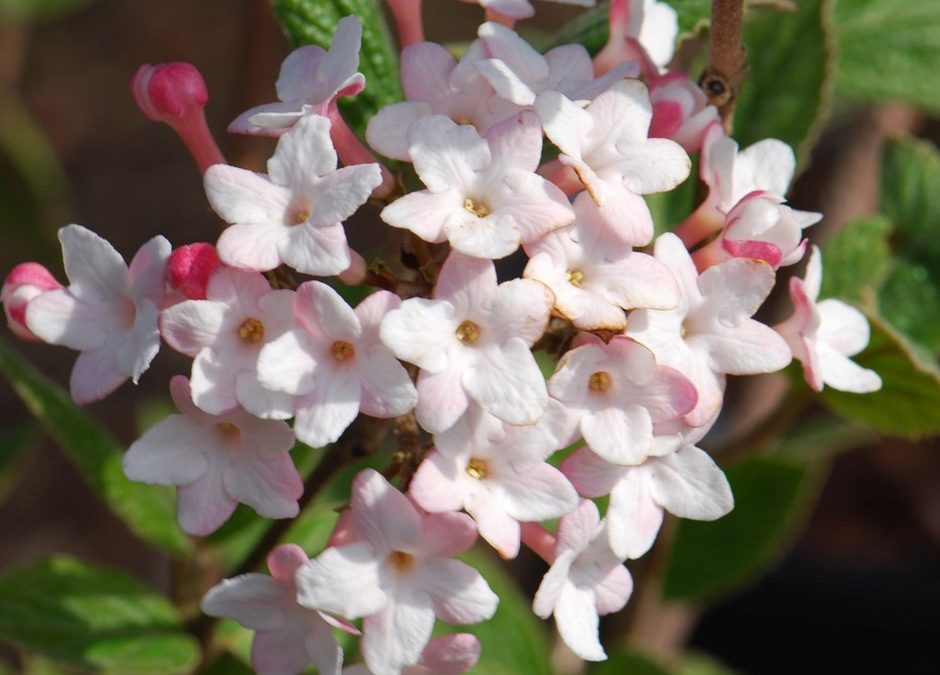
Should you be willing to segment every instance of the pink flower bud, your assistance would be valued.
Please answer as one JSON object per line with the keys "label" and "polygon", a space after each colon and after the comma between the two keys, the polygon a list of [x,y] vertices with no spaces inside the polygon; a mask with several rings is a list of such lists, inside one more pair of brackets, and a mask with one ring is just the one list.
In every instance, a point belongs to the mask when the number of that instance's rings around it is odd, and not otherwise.
{"label": "pink flower bud", "polygon": [[215,247],[211,244],[203,242],[198,242],[176,248],[170,256],[166,271],[166,280],[172,289],[193,300],[206,300],[206,289],[210,276],[221,263]]}
{"label": "pink flower bud", "polygon": [[193,65],[181,62],[153,66],[149,64],[142,65],[135,74],[131,83],[131,89],[138,106],[149,119],[164,122],[171,126],[181,138],[203,172],[210,166],[225,161],[206,124],[204,109],[208,101],[208,92],[202,76]]}
{"label": "pink flower bud", "polygon": [[18,265],[9,273],[5,280],[0,294],[9,327],[16,336],[24,340],[35,341],[41,341],[26,325],[25,316],[28,303],[43,292],[63,287],[44,266],[34,262],[26,262]]}

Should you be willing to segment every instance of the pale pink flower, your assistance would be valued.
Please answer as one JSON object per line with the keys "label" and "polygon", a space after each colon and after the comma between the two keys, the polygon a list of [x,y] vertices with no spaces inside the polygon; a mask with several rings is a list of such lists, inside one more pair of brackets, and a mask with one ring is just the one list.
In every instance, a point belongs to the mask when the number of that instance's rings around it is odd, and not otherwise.
{"label": "pale pink flower", "polygon": [[25,323],[29,330],[44,342],[65,346],[81,352],[72,371],[70,385],[72,399],[80,405],[104,398],[129,378],[136,383],[159,350],[160,342],[156,321],[165,296],[164,273],[171,246],[163,236],[156,236],[141,247],[128,267],[121,256],[107,241],[80,225],[70,225],[59,230],[65,271],[70,283],[68,287],[49,290],[33,298],[26,306]]}
{"label": "pale pink flower", "polygon": [[461,125],[472,125],[483,135],[491,126],[516,114],[519,107],[497,96],[494,89],[472,64],[488,56],[481,41],[474,41],[458,62],[441,44],[422,42],[405,47],[401,56],[401,78],[406,101],[386,106],[370,119],[366,131],[366,138],[371,146],[386,156],[405,161],[412,161],[409,149],[409,130],[412,123],[425,115],[436,114],[444,115]]}
{"label": "pale pink flower", "polygon": [[[632,247],[624,243],[610,221],[611,212],[616,211],[615,204],[601,210],[585,191],[577,197],[574,204],[577,220],[573,225],[551,232],[540,240],[525,247],[530,259],[523,273],[525,277],[540,281],[551,289],[555,297],[554,311],[584,330],[600,330],[621,331],[626,327],[626,309],[640,308],[673,309],[678,301],[678,290],[671,273],[652,256],[632,251]],[[621,224],[619,230],[629,229]]]}
{"label": "pale pink flower", "polygon": [[747,195],[731,209],[727,216],[725,225],[718,237],[697,251],[693,257],[698,268],[702,270],[714,264],[737,257],[760,259],[776,269],[794,264],[801,260],[805,252],[807,241],[803,236],[803,230],[821,220],[823,214],[793,210],[784,204],[783,198],[769,193],[757,191]]}
{"label": "pale pink flower", "polygon": [[178,516],[181,527],[188,533],[203,536],[212,532],[228,519],[239,502],[249,505],[261,515],[270,518],[290,518],[298,515],[298,501],[303,491],[302,480],[289,455],[295,437],[285,422],[273,420],[261,420],[240,409],[218,415],[207,414],[193,404],[188,380],[183,376],[175,376],[170,383],[171,396],[180,413],[172,415],[154,425],[130,447],[123,459],[124,472],[132,481],[179,486],[177,494]]}
{"label": "pale pink flower", "polygon": [[596,71],[606,72],[626,60],[649,60],[652,66],[663,68],[672,58],[678,33],[678,20],[676,12],[667,3],[654,0],[611,0],[608,18],[609,28],[608,41],[594,59]]}
{"label": "pale pink flower", "polygon": [[305,670],[311,662],[316,666],[320,675],[339,675],[343,659],[343,650],[333,636],[331,628],[337,627],[351,633],[359,633],[355,629],[314,609],[309,609],[298,604],[294,578],[296,570],[309,562],[307,556],[299,546],[292,544],[277,546],[269,555],[267,561],[271,576],[252,573],[224,580],[208,591],[201,604],[202,611],[211,616],[233,619],[243,626],[255,631],[252,647],[252,664],[258,675],[293,675]]}
{"label": "pale pink flower", "polygon": [[360,411],[373,417],[388,418],[404,414],[417,404],[417,393],[406,370],[380,341],[378,333],[382,318],[402,304],[398,296],[386,291],[377,291],[361,302],[353,311],[335,290],[320,282],[310,281],[300,285],[293,299],[295,327],[263,347],[258,359],[258,377],[264,387],[296,397],[294,430],[300,440],[316,448],[336,441]]}
{"label": "pale pink flower", "polygon": [[520,106],[532,106],[541,92],[555,91],[575,100],[590,100],[608,88],[612,83],[621,78],[635,75],[639,72],[634,64],[622,64],[596,80],[590,56],[582,45],[570,44],[557,47],[542,55],[511,29],[494,22],[486,22],[479,27],[478,34],[490,57],[476,61],[475,66],[502,98]]}
{"label": "pale pink flower", "polygon": [[882,383],[880,376],[872,370],[863,368],[847,358],[862,351],[869,342],[870,330],[867,320],[860,311],[836,299],[826,299],[818,302],[822,273],[821,255],[818,248],[813,246],[804,280],[794,277],[790,279],[790,296],[794,306],[794,313],[790,318],[774,327],[786,340],[796,358],[802,362],[805,381],[816,391],[822,391],[824,384],[842,391],[865,393],[880,390]]}
{"label": "pale pink flower", "polygon": [[[493,12],[508,19],[516,20],[520,19],[531,18],[535,12],[534,8],[528,0],[461,0],[470,4],[478,4],[489,12]],[[596,0],[551,0],[558,3],[592,7],[595,5]]]}
{"label": "pale pink flower", "polygon": [[25,262],[14,267],[5,279],[0,294],[0,300],[3,304],[8,325],[11,331],[20,339],[31,341],[41,341],[38,337],[30,331],[25,322],[26,309],[30,301],[47,291],[63,288],[61,284],[57,281],[48,269],[36,262]]}
{"label": "pale pink flower", "polygon": [[645,194],[672,190],[688,177],[691,164],[688,156],[680,145],[665,138],[647,138],[653,111],[647,88],[641,81],[628,79],[617,82],[583,108],[557,92],[551,91],[539,95],[535,106],[546,134],[560,149],[559,161],[573,169],[584,186],[599,205],[605,205],[607,201],[619,199],[623,189],[635,194]]}
{"label": "pale pink flower", "polygon": [[465,254],[482,258],[501,258],[512,253],[523,243],[532,241],[574,220],[574,214],[562,191],[535,173],[539,163],[542,144],[541,130],[533,114],[525,113],[492,127],[482,139],[471,126],[459,126],[443,115],[425,116],[413,123],[410,132],[410,152],[416,171],[428,189],[403,196],[382,210],[381,219],[393,226],[408,229],[430,243],[449,240],[453,248]]}
{"label": "pale pink flower", "polygon": [[630,315],[627,334],[653,351],[657,363],[675,368],[691,380],[698,391],[698,404],[684,419],[691,426],[700,426],[714,416],[721,406],[726,374],[742,375],[774,372],[786,366],[791,359],[791,352],[785,341],[769,327],[750,318],[765,300],[775,282],[774,270],[764,261],[738,258],[711,267],[699,276],[686,248],[674,234],[666,233],[656,241],[655,256],[671,270],[679,285],[680,301],[676,310],[634,310]]}
{"label": "pale pink flower", "polygon": [[[432,639],[422,653],[421,657],[416,665],[402,668],[401,675],[461,675],[474,667],[479,659],[481,648],[480,642],[474,635],[467,633],[458,633]],[[344,668],[342,675],[373,675],[365,664],[357,664]]]}
{"label": "pale pink flower", "polygon": [[672,368],[657,364],[651,351],[636,341],[623,336],[615,336],[606,344],[593,334],[583,334],[580,345],[565,354],[548,383],[549,394],[564,404],[569,413],[578,417],[581,432],[592,449],[610,462],[621,464],[640,464],[653,450],[653,425],[677,419],[694,409],[697,402],[696,389],[684,374]]}
{"label": "pale pink flower", "polygon": [[268,176],[228,165],[214,165],[205,174],[206,193],[213,208],[230,226],[224,230],[217,244],[219,255],[226,264],[263,272],[284,263],[301,272],[314,275],[336,275],[349,268],[352,262],[342,222],[359,208],[382,181],[381,172],[377,164],[361,164],[337,169],[337,157],[329,136],[330,122],[324,116],[310,115],[298,122],[291,131],[280,138],[274,155],[268,162]]}
{"label": "pale pink flower", "polygon": [[394,675],[404,667],[417,664],[430,638],[436,616],[452,624],[474,623],[491,618],[499,601],[477,570],[451,558],[471,546],[476,538],[476,527],[468,516],[458,513],[424,515],[403,495],[374,470],[366,468],[353,481],[351,510],[358,538],[354,543],[328,549],[297,571],[298,602],[302,605],[352,618],[364,617],[361,650],[370,671],[376,675]]}
{"label": "pale pink flower", "polygon": [[290,329],[293,324],[293,290],[273,290],[261,273],[222,267],[210,277],[206,292],[207,300],[187,300],[164,310],[160,319],[160,331],[165,341],[177,351],[194,358],[191,383],[194,403],[209,414],[220,414],[241,405],[254,414],[287,419],[293,414],[293,400],[290,395],[265,389],[258,381],[257,360],[262,347]]}
{"label": "pale pink flower", "polygon": [[553,615],[560,635],[568,647],[581,658],[590,661],[599,661],[607,658],[598,638],[599,616],[619,611],[629,599],[633,588],[633,581],[621,559],[610,550],[605,522],[600,521],[597,508],[592,501],[583,500],[575,511],[560,520],[553,560],[536,593],[533,604],[534,613],[543,618]]}
{"label": "pale pink flower", "polygon": [[436,434],[450,428],[468,408],[471,400],[493,415],[510,424],[533,424],[540,418],[548,402],[545,381],[529,348],[544,334],[554,298],[547,287],[537,281],[518,279],[498,284],[492,261],[468,257],[454,251],[444,263],[431,299],[415,298],[404,301],[399,309],[388,314],[380,329],[380,339],[399,358],[419,366],[417,418],[423,427]]}
{"label": "pale pink flower", "polygon": [[326,116],[329,105],[339,96],[354,96],[365,87],[365,77],[358,72],[362,27],[359,17],[347,16],[341,19],[334,33],[331,47],[328,51],[313,45],[303,46],[291,52],[282,64],[276,84],[278,102],[261,105],[244,112],[229,125],[228,131],[235,133],[271,135],[279,135],[287,131],[303,117],[310,114]]}
{"label": "pale pink flower", "polygon": [[730,512],[734,504],[730,486],[724,474],[706,452],[692,445],[686,445],[679,450],[660,457],[650,457],[640,465],[624,466],[610,463],[585,446],[576,451],[562,463],[562,470],[584,497],[594,498],[611,495],[605,518],[611,550],[620,558],[639,558],[650,549],[662,523],[664,510],[680,517],[706,521],[715,520]]}
{"label": "pale pink flower", "polygon": [[520,426],[508,425],[475,406],[450,429],[437,437],[444,442],[422,462],[410,484],[409,495],[421,506],[431,512],[466,510],[475,520],[481,536],[505,558],[514,558],[518,553],[520,541],[519,521],[540,521],[559,517],[574,510],[578,500],[576,492],[559,470],[544,461],[556,450],[564,446],[571,431],[564,408],[556,402],[551,402],[538,424]]}
{"label": "pale pink flower", "polygon": [[713,106],[708,104],[708,99],[699,86],[684,73],[676,71],[655,78],[650,84],[650,97],[653,113],[649,131],[650,138],[668,138],[677,142],[689,153],[698,152],[702,147],[707,129],[718,120],[718,110]]}

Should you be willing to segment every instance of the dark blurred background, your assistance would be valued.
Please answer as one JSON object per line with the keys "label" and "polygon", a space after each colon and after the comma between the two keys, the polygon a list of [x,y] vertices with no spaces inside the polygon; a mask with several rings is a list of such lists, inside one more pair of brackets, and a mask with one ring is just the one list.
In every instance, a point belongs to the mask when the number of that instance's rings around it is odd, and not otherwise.
{"label": "dark blurred background", "polygon": [[[139,64],[189,60],[201,70],[211,91],[207,115],[228,161],[262,171],[273,141],[224,135],[226,124],[245,108],[274,99],[274,79],[289,46],[264,0],[91,0],[35,21],[0,20],[0,272],[27,258],[41,261],[63,280],[55,231],[73,221],[97,231],[129,258],[143,241],[162,233],[175,245],[214,238],[220,224],[206,202],[198,170],[168,128],[148,121],[137,111],[127,85]],[[744,673],[940,673],[940,449],[937,442],[880,441],[873,437],[837,456],[803,533],[768,575],[699,615],[687,613],[677,620],[674,635],[659,636],[666,648],[690,634],[691,644]],[[50,440],[24,426],[28,414],[10,389],[0,386],[0,420],[6,434],[35,433],[35,441],[14,481],[0,481],[0,571],[48,553],[66,551],[92,561],[118,565],[163,588],[168,584],[168,561],[143,546],[102,505]],[[795,185],[791,201],[798,208],[824,211],[826,220],[816,237],[876,208],[878,159],[883,138],[898,130],[934,135],[938,127],[909,108],[855,107],[840,113],[825,130],[810,165]],[[150,410],[161,409],[167,377],[188,368],[184,359],[165,348],[136,390],[129,385],[89,409],[129,445]],[[473,39],[480,9],[450,0],[427,0],[428,38],[442,42]],[[21,352],[59,382],[66,383],[75,353],[63,349],[19,344]],[[535,31],[549,31],[574,14],[574,9],[541,2]],[[365,222],[354,238],[382,236]]]}

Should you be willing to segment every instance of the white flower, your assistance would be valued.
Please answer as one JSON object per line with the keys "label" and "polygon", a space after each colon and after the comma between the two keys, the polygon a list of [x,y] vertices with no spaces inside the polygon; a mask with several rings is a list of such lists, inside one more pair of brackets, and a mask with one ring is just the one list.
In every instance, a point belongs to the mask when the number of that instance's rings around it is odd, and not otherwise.
{"label": "white flower", "polygon": [[65,346],[81,352],[72,371],[70,382],[71,397],[80,405],[104,398],[129,378],[136,383],[159,350],[158,314],[165,296],[164,272],[172,247],[163,236],[156,236],[140,248],[128,268],[120,254],[104,239],[79,225],[70,225],[59,230],[65,270],[70,282],[68,287],[46,291],[28,302],[24,321],[30,331],[45,342]]}
{"label": "white flower", "polygon": [[329,120],[318,115],[303,117],[291,131],[280,138],[274,156],[268,161],[268,176],[223,164],[212,165],[205,173],[205,189],[212,207],[230,226],[224,230],[217,244],[219,256],[228,265],[259,271],[272,270],[283,262],[300,272],[315,275],[336,275],[350,267],[351,259],[342,222],[359,208],[382,181],[378,164],[359,164],[337,169],[337,156],[330,139]]}
{"label": "white flower", "polygon": [[868,322],[860,311],[836,299],[826,299],[817,303],[822,277],[822,264],[819,249],[814,245],[804,279],[790,278],[790,294],[794,307],[794,313],[790,318],[774,327],[786,340],[796,358],[802,362],[806,382],[816,391],[822,391],[824,384],[842,391],[865,393],[879,390],[883,384],[877,372],[861,367],[848,358],[862,351],[869,342],[870,332]]}

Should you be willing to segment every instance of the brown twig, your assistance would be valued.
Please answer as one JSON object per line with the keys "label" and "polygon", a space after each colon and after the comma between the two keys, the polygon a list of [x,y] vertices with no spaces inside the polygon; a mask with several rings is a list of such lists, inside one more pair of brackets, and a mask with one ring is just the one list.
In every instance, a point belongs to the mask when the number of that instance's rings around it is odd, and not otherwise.
{"label": "brown twig", "polygon": [[713,0],[709,38],[709,63],[700,80],[700,85],[709,98],[709,102],[719,109],[725,129],[730,132],[732,123],[734,109],[740,89],[746,74],[746,51],[742,37],[742,25],[744,0]]}

